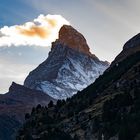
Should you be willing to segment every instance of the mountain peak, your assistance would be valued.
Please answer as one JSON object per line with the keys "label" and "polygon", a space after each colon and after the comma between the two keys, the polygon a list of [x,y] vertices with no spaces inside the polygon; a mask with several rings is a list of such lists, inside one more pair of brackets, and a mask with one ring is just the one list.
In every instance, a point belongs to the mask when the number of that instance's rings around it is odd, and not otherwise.
{"label": "mountain peak", "polygon": [[10,87],[9,88],[10,93],[12,91],[14,91],[20,87],[22,87],[22,86],[14,82],[13,81]]}
{"label": "mountain peak", "polygon": [[72,26],[65,25],[60,29],[59,34],[59,39],[52,43],[52,47],[47,59],[28,75],[24,82],[25,87],[37,90],[43,91],[43,92],[48,94],[52,97],[56,99],[65,99],[72,96],[74,94],[91,84],[99,75],[103,73],[106,68],[108,67],[108,63],[100,61],[96,56],[90,53],[86,40],[83,35],[73,28]]}
{"label": "mountain peak", "polygon": [[63,25],[60,30],[59,33],[59,37],[58,41],[63,44],[71,48],[76,50],[76,51],[80,52],[90,55],[92,54],[89,52],[89,48],[87,44],[86,39],[85,40],[84,36],[71,26],[69,25]]}

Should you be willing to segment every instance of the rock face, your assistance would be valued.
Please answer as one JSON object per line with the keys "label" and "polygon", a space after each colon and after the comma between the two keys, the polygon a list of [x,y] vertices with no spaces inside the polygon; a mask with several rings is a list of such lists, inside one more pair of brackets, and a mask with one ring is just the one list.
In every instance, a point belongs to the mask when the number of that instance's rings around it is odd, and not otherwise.
{"label": "rock face", "polygon": [[78,91],[83,89],[95,81],[96,78],[104,72],[104,70],[110,65],[106,62],[103,62],[99,60],[96,56],[90,53],[89,48],[84,37],[77,31],[72,27],[67,25],[64,25],[60,30],[59,35],[59,39],[57,39],[53,44],[52,42],[52,47],[48,58],[34,70],[31,72],[25,80],[24,85],[25,86],[29,88],[39,90],[44,92],[56,99],[65,99],[68,97],[70,97]]}
{"label": "rock face", "polygon": [[89,53],[89,48],[87,44],[86,40],[83,35],[76,31],[73,27],[64,25],[60,30],[59,33],[59,40],[61,43],[62,44],[66,45],[65,44],[71,48],[79,52],[83,52],[83,53],[91,55],[90,51]]}

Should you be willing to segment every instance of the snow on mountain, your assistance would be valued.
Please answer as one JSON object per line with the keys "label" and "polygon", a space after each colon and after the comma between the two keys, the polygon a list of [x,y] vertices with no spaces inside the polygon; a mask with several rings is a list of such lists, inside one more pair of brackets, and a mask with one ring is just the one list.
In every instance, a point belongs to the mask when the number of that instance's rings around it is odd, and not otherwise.
{"label": "snow on mountain", "polygon": [[104,70],[110,65],[106,62],[100,61],[96,56],[90,53],[89,48],[84,37],[77,31],[72,27],[67,25],[64,25],[60,30],[59,35],[59,39],[52,43],[52,47],[50,52],[48,58],[34,70],[31,72],[25,80],[24,85],[29,88],[39,90],[44,92],[56,99],[65,99],[72,96],[73,95],[79,91],[85,88],[89,85],[94,82],[96,78],[104,72]]}

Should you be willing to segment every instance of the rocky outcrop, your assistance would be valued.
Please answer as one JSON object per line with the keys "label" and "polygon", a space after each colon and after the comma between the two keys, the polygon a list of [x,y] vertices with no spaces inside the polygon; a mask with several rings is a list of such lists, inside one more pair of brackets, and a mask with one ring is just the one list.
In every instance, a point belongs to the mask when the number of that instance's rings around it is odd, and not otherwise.
{"label": "rocky outcrop", "polygon": [[89,50],[89,46],[87,44],[86,40],[82,34],[75,30],[72,26],[65,25],[60,29],[59,34],[59,39],[58,39],[61,43],[62,44],[68,46],[73,49],[79,52],[85,53],[86,54],[91,55],[90,51]]}
{"label": "rocky outcrop", "polygon": [[111,67],[115,65],[116,65],[120,64],[118,63],[122,61],[127,57],[139,51],[140,51],[140,33],[136,35],[129,40],[124,44],[123,49],[121,52],[115,59],[111,65]]}

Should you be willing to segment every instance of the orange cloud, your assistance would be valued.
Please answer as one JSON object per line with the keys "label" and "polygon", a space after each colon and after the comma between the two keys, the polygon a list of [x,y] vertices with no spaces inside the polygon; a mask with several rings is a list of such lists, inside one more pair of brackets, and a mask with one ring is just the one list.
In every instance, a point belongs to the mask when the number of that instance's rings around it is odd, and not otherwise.
{"label": "orange cloud", "polygon": [[57,21],[54,19],[49,19],[47,20],[49,24],[53,27],[55,27],[57,25]]}
{"label": "orange cloud", "polygon": [[33,26],[28,29],[24,29],[20,27],[17,27],[18,31],[20,32],[20,34],[31,37],[36,36],[37,36],[43,39],[48,37],[51,33],[50,31],[43,28],[44,27]]}
{"label": "orange cloud", "polygon": [[0,47],[3,46],[13,46],[11,45],[18,46],[22,45],[37,46],[45,47],[51,45],[51,42],[55,41],[58,37],[58,33],[61,27],[65,24],[69,25],[69,22],[60,15],[40,15],[35,19],[32,20],[34,21],[27,22],[22,25],[16,25],[8,27],[9,26],[5,26],[2,28],[0,28]]}

